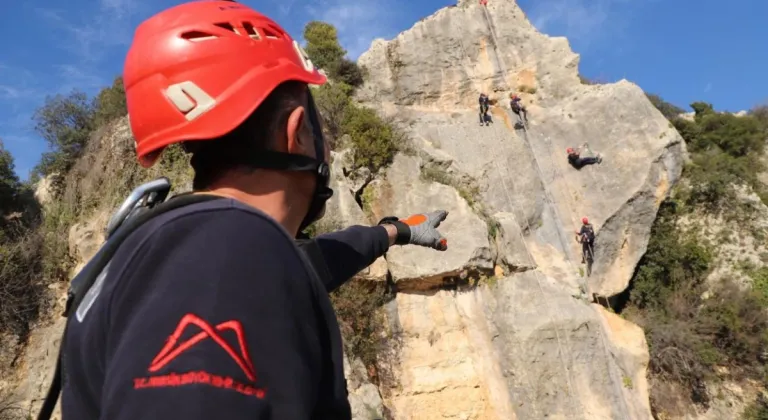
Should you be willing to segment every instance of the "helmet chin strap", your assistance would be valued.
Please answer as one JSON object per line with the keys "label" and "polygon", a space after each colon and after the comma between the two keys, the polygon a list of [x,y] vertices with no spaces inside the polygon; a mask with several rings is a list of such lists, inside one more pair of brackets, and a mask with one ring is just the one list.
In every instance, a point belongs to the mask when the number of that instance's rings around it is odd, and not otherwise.
{"label": "helmet chin strap", "polygon": [[292,171],[314,172],[316,180],[315,189],[307,213],[299,226],[299,233],[320,217],[323,211],[325,204],[333,195],[333,190],[329,188],[330,178],[330,168],[325,159],[325,143],[320,123],[317,116],[316,106],[311,94],[308,90],[308,104],[307,111],[312,129],[315,152],[315,158],[302,155],[266,150],[257,150],[245,156],[238,156],[237,160],[242,164],[252,168]]}
{"label": "helmet chin strap", "polygon": [[309,86],[308,89],[308,111],[313,134],[317,166],[315,170],[316,178],[316,187],[307,213],[299,228],[299,233],[312,223],[320,218],[326,203],[333,195],[333,190],[329,187],[330,179],[330,168],[327,162],[325,162],[325,143],[315,104]]}

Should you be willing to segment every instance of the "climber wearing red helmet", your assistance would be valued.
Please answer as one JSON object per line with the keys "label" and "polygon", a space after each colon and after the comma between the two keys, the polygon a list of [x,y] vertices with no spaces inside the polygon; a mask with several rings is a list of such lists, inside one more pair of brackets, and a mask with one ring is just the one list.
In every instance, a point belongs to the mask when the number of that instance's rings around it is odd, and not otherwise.
{"label": "climber wearing red helmet", "polygon": [[525,107],[521,103],[521,98],[517,95],[512,93],[510,96],[510,104],[511,110],[515,113],[518,118],[518,124],[523,125],[523,126],[527,124],[527,111]]}
{"label": "climber wearing red helmet", "polygon": [[589,146],[585,143],[581,148],[574,149],[570,147],[566,148],[566,152],[568,156],[568,163],[576,169],[579,170],[583,167],[587,165],[598,163],[598,164],[602,162],[602,158],[599,153],[595,156],[580,157],[582,147],[583,148],[587,148]]}
{"label": "climber wearing red helmet", "polygon": [[319,218],[333,192],[329,187],[329,151],[308,85],[320,85],[326,82],[296,41],[272,20],[241,4],[224,0],[189,2],[161,12],[139,25],[125,62],[124,75],[129,116],[140,164],[151,167],[166,147],[179,143],[191,156],[194,192],[210,199],[174,208],[143,222],[122,241],[98,279],[75,306],[77,317],[69,317],[62,354],[63,378],[62,419],[308,419],[350,419],[339,327],[327,293],[396,245],[414,244],[445,251],[447,243],[435,229],[448,214],[441,210],[404,219],[386,218],[376,227],[357,226],[315,238],[331,279],[324,278],[312,259],[294,241],[300,231]]}
{"label": "climber wearing red helmet", "polygon": [[582,226],[580,230],[576,232],[577,236],[577,241],[582,244],[582,263],[585,263],[585,260],[591,261],[594,255],[594,246],[595,234],[593,226],[589,222],[588,218],[584,217],[582,220]]}

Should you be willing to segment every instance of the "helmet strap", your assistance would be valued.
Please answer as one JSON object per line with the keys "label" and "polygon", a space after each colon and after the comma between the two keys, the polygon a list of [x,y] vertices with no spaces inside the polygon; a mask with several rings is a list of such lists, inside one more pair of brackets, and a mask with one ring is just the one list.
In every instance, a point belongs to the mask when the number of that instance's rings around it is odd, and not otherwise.
{"label": "helmet strap", "polygon": [[267,150],[257,150],[247,156],[237,158],[242,164],[252,168],[267,169],[286,171],[314,172],[316,179],[316,186],[307,214],[300,225],[299,233],[321,216],[326,202],[333,196],[333,190],[329,187],[330,181],[330,166],[325,160],[325,143],[312,94],[308,90],[308,104],[307,111],[312,129],[315,151],[315,158],[303,155]]}

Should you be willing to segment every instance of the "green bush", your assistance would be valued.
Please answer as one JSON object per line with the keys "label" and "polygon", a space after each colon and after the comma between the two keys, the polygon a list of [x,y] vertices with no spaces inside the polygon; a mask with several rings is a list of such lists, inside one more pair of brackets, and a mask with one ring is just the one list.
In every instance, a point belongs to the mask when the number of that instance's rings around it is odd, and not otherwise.
{"label": "green bush", "polygon": [[[679,390],[688,390],[690,401],[706,404],[709,399],[704,383],[717,377],[716,366],[723,365],[732,366],[730,375],[737,380],[743,377],[762,378],[765,372],[761,358],[768,345],[768,314],[765,310],[766,300],[765,280],[768,276],[761,269],[751,273],[755,279],[753,290],[741,290],[727,280],[713,290],[705,283],[715,254],[697,235],[697,231],[690,233],[683,232],[677,225],[678,218],[685,213],[673,200],[667,200],[662,205],[652,229],[646,253],[641,260],[631,281],[630,304],[623,315],[645,328],[650,352],[650,371],[654,378],[684,386]],[[652,401],[665,401],[662,395],[652,396]],[[665,411],[660,407],[655,407],[655,411]],[[710,296],[704,298],[706,290]]]}
{"label": "green bush", "polygon": [[0,138],[0,226],[2,226],[6,216],[12,212],[17,210],[21,184],[15,172],[15,167],[12,155],[5,148]]}
{"label": "green bush", "polygon": [[314,98],[324,121],[324,126],[329,132],[334,143],[330,147],[335,148],[335,143],[343,133],[341,131],[341,125],[345,118],[346,110],[350,106],[351,100],[352,87],[342,82],[336,82],[334,83],[327,83],[319,87],[313,91]]}
{"label": "green bush", "polygon": [[29,332],[29,324],[36,318],[40,299],[44,290],[39,279],[42,269],[41,255],[42,247],[42,238],[35,229],[39,211],[29,186],[20,182],[14,171],[14,160],[0,140],[0,297],[0,330],[4,333],[13,333],[23,340]]}
{"label": "green bush", "polygon": [[713,258],[711,251],[697,242],[694,238],[684,238],[679,232],[676,225],[676,220],[678,212],[677,204],[672,200],[663,202],[652,230],[646,253],[640,261],[632,280],[631,302],[641,309],[649,308],[664,311],[668,301],[677,290],[687,290],[692,287],[698,287],[708,271]]}
{"label": "green bush", "polygon": [[765,170],[761,157],[763,153],[766,133],[764,124],[754,115],[739,117],[729,114],[717,113],[709,103],[697,102],[690,105],[696,113],[694,122],[678,118],[671,120],[674,126],[685,140],[691,155],[691,164],[686,167],[684,175],[690,185],[684,191],[687,204],[701,207],[712,213],[718,213],[728,209],[732,210],[738,202],[735,198],[734,185],[748,185],[762,197],[768,197],[768,190],[758,179],[757,174]]}
{"label": "green bush", "polygon": [[350,280],[330,295],[332,303],[338,318],[347,353],[361,359],[366,366],[376,365],[376,356],[382,344],[378,334],[385,323],[380,309],[390,298],[384,286],[378,283]]}
{"label": "green bush", "polygon": [[363,72],[359,66],[354,62],[343,57],[333,68],[332,67],[330,76],[336,80],[343,82],[351,86],[357,87],[362,85],[364,81]]}
{"label": "green bush", "polygon": [[391,163],[398,149],[400,137],[394,126],[385,122],[371,109],[352,104],[347,108],[345,118],[342,124],[343,133],[351,135],[353,164],[357,167],[366,167],[374,173]]}
{"label": "green bush", "polygon": [[315,65],[320,68],[324,69],[330,78],[336,81],[345,83],[350,86],[356,87],[362,85],[363,81],[363,72],[355,62],[345,58],[347,51],[340,45],[336,28],[329,23],[317,21],[312,21],[305,26],[304,33],[304,38],[307,42],[305,48],[307,54]]}

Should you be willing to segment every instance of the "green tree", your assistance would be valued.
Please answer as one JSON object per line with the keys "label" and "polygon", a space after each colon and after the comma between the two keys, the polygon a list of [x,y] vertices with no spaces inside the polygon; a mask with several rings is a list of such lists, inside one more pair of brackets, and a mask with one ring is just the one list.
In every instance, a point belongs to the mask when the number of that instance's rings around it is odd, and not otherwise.
{"label": "green tree", "polygon": [[346,58],[346,50],[340,45],[336,28],[332,25],[324,22],[316,21],[312,21],[305,26],[304,33],[304,37],[307,42],[305,50],[310,58],[317,67],[324,69],[330,78],[336,81],[343,82],[351,86],[360,86],[363,82],[363,72],[356,63]]}
{"label": "green tree", "polygon": [[10,212],[15,211],[17,206],[21,184],[15,172],[15,167],[13,158],[9,151],[5,149],[4,144],[0,138],[0,225]]}
{"label": "green tree", "polygon": [[340,45],[336,28],[332,25],[328,23],[317,21],[311,21],[305,26],[303,36],[307,43],[305,49],[312,62],[318,67],[324,69],[330,73],[334,72],[346,54],[346,52]]}
{"label": "green tree", "polygon": [[110,122],[118,118],[124,117],[127,113],[127,106],[123,78],[120,76],[114,80],[112,85],[101,90],[94,100],[93,106],[94,112],[94,126],[101,126]]}
{"label": "green tree", "polygon": [[50,150],[44,154],[35,170],[44,176],[56,172],[63,174],[67,172],[81,154],[94,128],[94,110],[93,105],[84,92],[74,91],[67,96],[59,95],[52,97],[47,97],[43,106],[38,109],[33,116],[37,133],[47,141]]}
{"label": "green tree", "polygon": [[715,113],[714,109],[712,105],[705,102],[699,101],[691,104],[690,103],[690,107],[694,110],[696,119],[700,118],[706,115]]}

